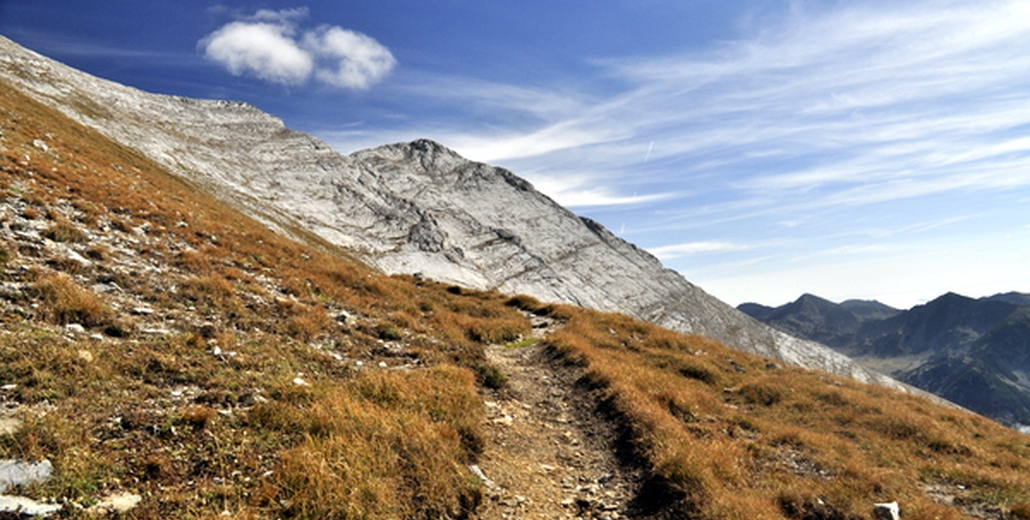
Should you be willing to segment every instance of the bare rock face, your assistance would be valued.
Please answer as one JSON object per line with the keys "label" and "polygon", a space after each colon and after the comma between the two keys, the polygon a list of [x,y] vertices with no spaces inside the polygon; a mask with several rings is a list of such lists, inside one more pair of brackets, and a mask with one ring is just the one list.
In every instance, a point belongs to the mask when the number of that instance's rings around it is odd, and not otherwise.
{"label": "bare rock face", "polygon": [[704,292],[646,252],[622,240],[597,223],[574,215],[509,171],[468,160],[432,141],[421,140],[342,155],[312,136],[287,129],[282,121],[247,104],[155,95],[96,78],[40,56],[0,37],[0,79],[163,165],[173,173],[217,195],[282,232],[298,235],[311,232],[389,273],[419,273],[437,280],[475,288],[527,294],[545,301],[569,303],[602,310],[621,312],[682,332],[706,335],[740,350],[861,380],[897,386],[893,380],[858,366],[849,359],[817,343],[800,340],[767,327]]}

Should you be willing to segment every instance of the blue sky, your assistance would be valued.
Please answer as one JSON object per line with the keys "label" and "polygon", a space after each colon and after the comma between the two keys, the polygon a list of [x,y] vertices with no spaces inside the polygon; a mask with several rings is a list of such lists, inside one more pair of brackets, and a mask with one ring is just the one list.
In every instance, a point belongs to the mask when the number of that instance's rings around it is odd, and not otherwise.
{"label": "blue sky", "polygon": [[422,137],[435,139],[469,158],[507,167],[577,213],[594,218],[728,303],[782,304],[807,291],[836,301],[863,297],[905,308],[951,291],[977,297],[1010,290],[1030,291],[1030,1],[925,2],[612,0],[595,2],[376,1],[214,2],[0,0],[0,33],[26,46],[96,75],[154,92],[247,101],[284,119],[289,126],[319,136],[343,152]]}

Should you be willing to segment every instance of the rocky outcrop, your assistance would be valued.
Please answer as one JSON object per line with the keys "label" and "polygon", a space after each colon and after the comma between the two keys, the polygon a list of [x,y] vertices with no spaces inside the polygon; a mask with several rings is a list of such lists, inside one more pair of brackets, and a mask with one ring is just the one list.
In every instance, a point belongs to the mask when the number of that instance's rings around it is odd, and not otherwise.
{"label": "rocky outcrop", "polygon": [[419,273],[434,279],[475,288],[527,294],[546,301],[570,303],[606,311],[622,312],[679,331],[706,335],[741,350],[866,381],[896,383],[817,343],[801,340],[765,326],[704,292],[649,254],[615,236],[598,223],[575,216],[508,170],[466,160],[442,145],[426,140],[390,145],[345,156],[314,137],[287,129],[282,121],[246,104],[149,94],[84,74],[0,38],[0,77],[30,95],[168,168],[171,172],[219,196],[280,231],[302,238],[311,234],[339,246],[388,273]]}

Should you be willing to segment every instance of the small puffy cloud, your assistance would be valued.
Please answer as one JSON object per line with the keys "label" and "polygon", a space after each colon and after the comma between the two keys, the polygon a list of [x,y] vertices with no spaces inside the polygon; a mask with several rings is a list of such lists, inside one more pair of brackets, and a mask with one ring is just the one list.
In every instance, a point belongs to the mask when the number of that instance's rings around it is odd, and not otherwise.
{"label": "small puffy cloud", "polygon": [[305,47],[335,63],[334,68],[321,68],[315,72],[316,79],[325,83],[340,87],[356,89],[364,89],[381,80],[396,64],[396,60],[388,49],[369,36],[337,27],[322,27],[318,31],[306,33],[304,41]]}
{"label": "small puffy cloud", "polygon": [[224,65],[230,73],[235,75],[252,74],[266,81],[291,85],[303,83],[311,74],[314,67],[312,56],[306,51],[298,47],[291,37],[289,26],[264,23],[242,22],[234,22],[224,26],[207,37],[202,43],[207,57]]}
{"label": "small puffy cloud", "polygon": [[233,75],[252,75],[266,81],[287,85],[297,85],[305,83],[313,77],[318,81],[338,88],[366,89],[382,80],[396,65],[396,60],[388,49],[369,36],[335,26],[323,26],[314,30],[299,31],[298,23],[309,15],[306,8],[276,11],[261,10],[252,16],[229,23],[202,39],[198,45],[208,58],[223,65]]}

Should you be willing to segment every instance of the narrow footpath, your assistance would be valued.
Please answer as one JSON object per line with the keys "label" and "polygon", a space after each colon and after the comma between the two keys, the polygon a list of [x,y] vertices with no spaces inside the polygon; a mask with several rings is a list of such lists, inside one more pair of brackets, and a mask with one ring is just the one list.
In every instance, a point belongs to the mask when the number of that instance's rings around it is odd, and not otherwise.
{"label": "narrow footpath", "polygon": [[[626,518],[627,505],[636,494],[638,474],[619,465],[614,448],[615,433],[608,421],[596,415],[597,404],[589,393],[575,384],[581,371],[564,365],[550,354],[541,342],[525,347],[490,346],[487,350],[487,359],[507,377],[507,383],[502,389],[485,393],[487,445],[478,465],[472,468],[484,480],[487,496],[478,516],[483,519],[613,519]],[[534,316],[534,338],[541,340],[559,324]]]}

